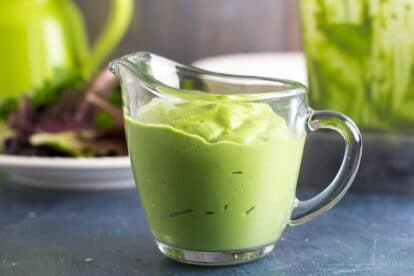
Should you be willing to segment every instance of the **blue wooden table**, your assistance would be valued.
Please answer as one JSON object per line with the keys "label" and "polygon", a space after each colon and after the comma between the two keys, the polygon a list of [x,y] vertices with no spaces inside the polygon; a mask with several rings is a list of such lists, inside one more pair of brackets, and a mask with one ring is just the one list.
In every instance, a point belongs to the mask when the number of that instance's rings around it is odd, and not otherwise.
{"label": "blue wooden table", "polygon": [[[0,188],[0,275],[260,275],[414,275],[414,195],[410,193],[363,193],[351,192],[333,209],[307,224],[287,229],[274,252],[264,259],[248,264],[230,267],[214,268],[206,268],[180,264],[163,257],[155,247],[135,190],[104,192],[58,192],[17,188],[2,184]],[[310,195],[309,189],[305,194]]]}

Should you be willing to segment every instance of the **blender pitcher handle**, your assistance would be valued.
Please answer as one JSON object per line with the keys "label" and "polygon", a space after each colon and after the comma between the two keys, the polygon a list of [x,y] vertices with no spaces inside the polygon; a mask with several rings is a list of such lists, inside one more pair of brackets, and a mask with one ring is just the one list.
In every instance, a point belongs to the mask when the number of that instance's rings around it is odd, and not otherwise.
{"label": "blender pitcher handle", "polygon": [[304,201],[300,201],[296,199],[294,208],[291,216],[290,225],[296,225],[304,223],[310,220],[334,206],[345,194],[351,186],[357,172],[360,162],[362,151],[362,141],[361,134],[357,126],[349,118],[342,114],[332,111],[311,111],[306,124],[307,132],[312,132],[321,129],[330,129],[336,131],[342,136],[346,143],[345,152],[339,171],[331,183],[320,193],[311,199]]}
{"label": "blender pitcher handle", "polygon": [[92,74],[97,72],[105,59],[107,57],[123,36],[127,29],[131,21],[134,8],[134,0],[111,0],[111,4],[109,10],[110,14],[106,22],[102,31],[97,40],[94,44],[92,48],[91,58],[89,65],[89,70]]}

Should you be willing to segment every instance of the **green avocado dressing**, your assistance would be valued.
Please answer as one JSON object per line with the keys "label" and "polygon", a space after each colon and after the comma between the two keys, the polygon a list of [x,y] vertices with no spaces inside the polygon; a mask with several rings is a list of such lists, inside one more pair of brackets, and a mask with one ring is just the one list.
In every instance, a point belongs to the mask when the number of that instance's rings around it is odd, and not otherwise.
{"label": "green avocado dressing", "polygon": [[175,102],[171,100],[155,99],[139,110],[135,118],[126,117],[126,130],[129,150],[134,174],[145,211],[153,234],[156,240],[180,248],[198,250],[231,250],[257,247],[272,243],[278,239],[289,220],[295,196],[296,185],[304,143],[304,137],[297,137],[290,133],[284,119],[273,112],[269,105],[260,103],[245,103],[202,101]]}

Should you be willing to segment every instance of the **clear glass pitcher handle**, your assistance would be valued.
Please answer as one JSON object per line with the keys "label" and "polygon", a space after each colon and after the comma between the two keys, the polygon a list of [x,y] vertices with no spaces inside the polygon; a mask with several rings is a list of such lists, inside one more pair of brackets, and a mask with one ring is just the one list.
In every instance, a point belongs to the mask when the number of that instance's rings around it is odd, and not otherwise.
{"label": "clear glass pitcher handle", "polygon": [[105,59],[110,53],[117,45],[127,30],[131,21],[134,8],[134,0],[111,0],[110,13],[108,18],[100,35],[94,44],[92,48],[91,58],[89,64],[89,71],[93,74],[97,72]]}
{"label": "clear glass pitcher handle", "polygon": [[343,114],[331,111],[311,111],[306,123],[308,132],[316,131],[319,129],[330,129],[336,131],[342,136],[346,143],[345,152],[339,171],[331,183],[320,193],[311,199],[304,201],[300,201],[296,199],[294,208],[291,217],[290,225],[297,225],[308,221],[332,207],[343,197],[350,187],[358,170],[362,153],[362,138],[358,127],[347,117]]}

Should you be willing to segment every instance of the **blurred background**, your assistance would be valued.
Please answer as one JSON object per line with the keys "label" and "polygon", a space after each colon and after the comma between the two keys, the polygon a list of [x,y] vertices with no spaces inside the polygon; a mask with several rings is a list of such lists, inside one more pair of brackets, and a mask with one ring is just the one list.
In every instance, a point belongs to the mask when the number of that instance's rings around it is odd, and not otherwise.
{"label": "blurred background", "polygon": [[[301,44],[298,1],[274,0],[259,0],[253,1],[237,0],[136,0],[133,20],[128,32],[120,45],[113,54],[113,57],[140,50],[147,50],[186,63],[202,58],[210,56],[233,53],[280,51],[292,51],[301,49]],[[92,40],[97,37],[108,14],[109,1],[99,1],[99,5],[94,1],[75,0],[85,14],[86,21]]]}
{"label": "blurred background", "polygon": [[[208,57],[230,54],[267,52],[271,54],[252,59],[252,55],[245,55],[244,63],[234,62],[230,71],[241,69],[250,74],[298,80],[310,86],[309,98],[312,108],[336,110],[350,116],[363,131],[365,146],[363,161],[356,185],[368,190],[377,183],[369,180],[374,176],[397,190],[404,186],[412,186],[414,159],[414,95],[411,90],[414,85],[414,39],[411,39],[414,28],[413,0],[368,1],[296,0],[102,0],[74,0],[80,11],[69,1],[10,1],[0,1],[0,34],[10,40],[0,44],[0,125],[0,154],[81,157],[125,155],[126,151],[122,121],[122,102],[117,80],[108,72],[100,73],[110,59],[137,51],[149,51],[186,64]],[[309,153],[305,155],[303,178],[324,185],[337,171],[343,147],[337,140],[324,136],[310,141]],[[108,13],[113,15],[103,38],[91,49],[108,19]],[[95,133],[89,140],[81,136],[84,129]],[[227,69],[217,62],[216,70]],[[23,8],[28,14],[17,18]],[[75,150],[78,143],[82,144],[81,150]],[[84,36],[86,31],[90,39],[90,44]],[[70,142],[64,135],[70,132]]]}
{"label": "blurred background", "polygon": [[[116,57],[139,50],[150,51],[184,63],[190,63],[198,59],[212,56],[236,53],[261,52],[283,52],[302,51],[302,44],[299,1],[277,0],[259,0],[253,1],[237,0],[136,0],[133,20],[127,33],[117,49],[112,53],[112,57]],[[384,189],[401,190],[411,186],[413,175],[410,169],[414,163],[410,136],[365,134],[365,146],[363,163],[354,188],[364,190],[378,189],[376,181],[369,181],[375,174],[385,185]],[[343,144],[335,137],[322,136],[312,140],[308,144],[300,182],[323,186],[333,177],[339,166]],[[319,46],[315,41],[314,47],[322,49],[328,42],[338,49],[333,58],[327,52],[327,64],[337,64],[331,60],[342,58],[342,54],[352,60],[354,54],[356,60],[371,56],[371,53],[361,53],[355,50],[352,41],[358,42],[357,32],[340,33],[345,29],[338,25],[341,30],[331,29],[326,35],[333,39]],[[76,1],[86,14],[85,18],[91,39],[96,38],[108,12],[109,1],[102,1],[97,6],[95,1]],[[360,88],[356,80],[354,89],[360,96],[346,97],[350,91],[343,90],[343,82],[338,80],[338,84],[329,77],[333,85],[328,88],[333,92],[338,86],[342,95],[339,100],[331,95],[326,94],[324,100],[332,98],[334,102],[326,103],[323,107],[338,110],[350,115],[361,126],[364,120],[351,112],[350,108],[337,105],[350,100],[354,106],[354,100],[367,92]],[[349,27],[360,26],[357,17],[362,1],[349,7],[341,3],[325,1],[331,10],[332,22],[350,24]],[[399,7],[403,1],[391,1],[377,13],[396,22],[395,15],[402,15],[403,11]],[[303,7],[310,16],[319,2],[309,0]],[[372,118],[368,118],[363,130],[378,127]],[[315,21],[308,18],[310,40],[314,38],[311,29]],[[335,45],[335,33],[339,33],[345,40]],[[370,33],[365,33],[363,45],[369,45]],[[396,27],[401,32],[410,30],[407,26],[400,25]],[[368,105],[364,104],[357,110],[367,110]],[[315,67],[314,71],[324,77],[324,72],[320,72]],[[313,105],[318,107],[320,100],[314,100]],[[382,118],[390,113],[380,111]],[[365,14],[361,13],[360,18],[363,24]],[[346,62],[341,59],[341,64],[346,67]],[[379,64],[377,68],[385,68]],[[336,68],[327,70],[334,72]],[[348,13],[341,12],[350,9]]]}

